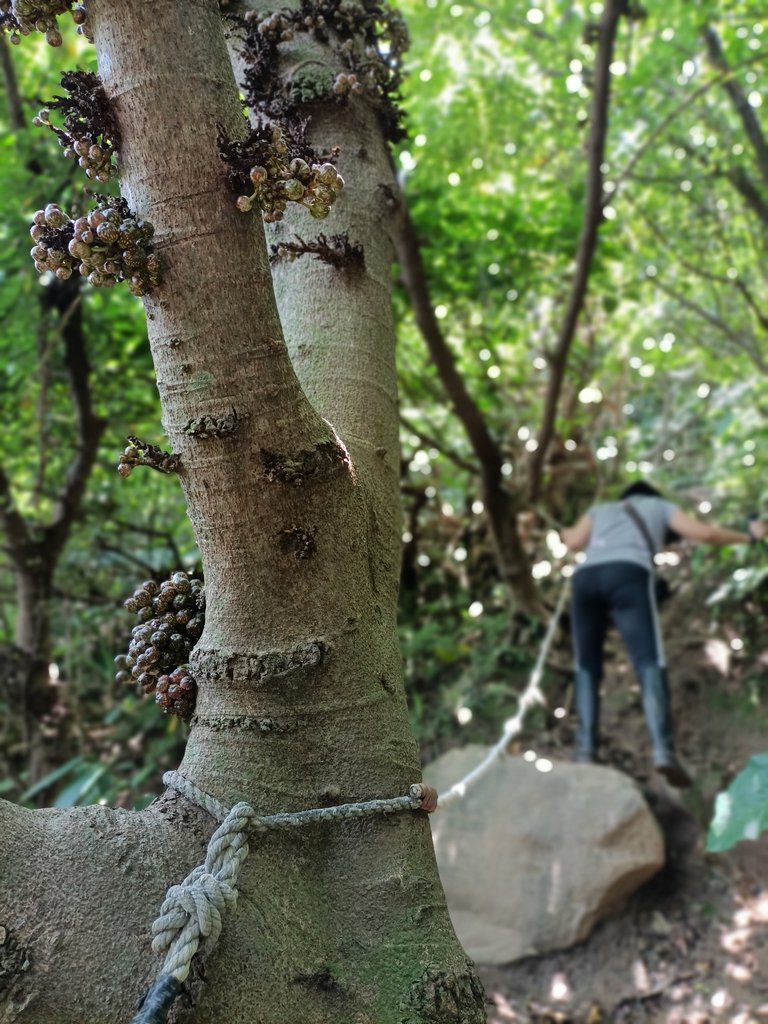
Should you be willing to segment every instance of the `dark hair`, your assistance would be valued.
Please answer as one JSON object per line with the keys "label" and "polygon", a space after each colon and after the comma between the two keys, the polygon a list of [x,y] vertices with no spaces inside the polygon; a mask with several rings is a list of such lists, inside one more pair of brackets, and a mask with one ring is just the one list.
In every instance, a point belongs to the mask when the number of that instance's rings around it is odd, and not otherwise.
{"label": "dark hair", "polygon": [[641,480],[634,482],[624,489],[620,496],[620,501],[635,495],[639,495],[657,497],[663,497],[660,491],[645,481]]}
{"label": "dark hair", "polygon": [[[639,480],[634,482],[624,489],[620,496],[620,501],[633,496],[645,496],[662,498],[664,497],[659,490],[643,480]],[[680,535],[669,527],[666,532],[664,540],[665,544],[670,544],[682,539]]]}

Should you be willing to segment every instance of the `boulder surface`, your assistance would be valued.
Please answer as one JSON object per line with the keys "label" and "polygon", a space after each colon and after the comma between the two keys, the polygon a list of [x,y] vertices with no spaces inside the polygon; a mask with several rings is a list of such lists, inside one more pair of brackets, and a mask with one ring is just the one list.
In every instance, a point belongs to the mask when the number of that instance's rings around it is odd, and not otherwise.
{"label": "boulder surface", "polygon": [[[606,767],[503,756],[462,797],[430,816],[438,866],[455,930],[470,957],[482,964],[499,964],[567,947],[586,938],[597,922],[618,908],[625,899],[664,865],[663,836],[637,785],[627,776]],[[451,751],[428,766],[424,779],[444,793],[483,759],[488,749],[475,745]]]}

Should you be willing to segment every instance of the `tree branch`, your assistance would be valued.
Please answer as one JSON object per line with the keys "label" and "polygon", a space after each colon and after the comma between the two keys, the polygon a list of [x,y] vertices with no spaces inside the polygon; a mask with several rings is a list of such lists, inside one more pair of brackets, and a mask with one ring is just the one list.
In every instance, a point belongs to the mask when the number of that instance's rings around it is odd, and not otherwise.
{"label": "tree branch", "polygon": [[65,346],[64,361],[77,420],[77,439],[75,453],[70,463],[64,485],[59,494],[51,523],[44,529],[49,558],[55,559],[63,548],[78,510],[97,455],[99,442],[106,427],[106,420],[96,415],[93,410],[89,378],[91,370],[87,355],[83,326],[79,276],[64,282],[55,281],[48,285],[48,300],[60,313],[59,331]]}
{"label": "tree branch", "polygon": [[538,436],[538,447],[532,455],[530,465],[530,490],[532,501],[537,502],[541,490],[543,467],[554,431],[554,425],[569,351],[585,299],[602,216],[603,200],[603,180],[601,168],[604,157],[610,97],[611,74],[610,69],[617,32],[619,19],[625,8],[624,0],[609,0],[605,8],[600,28],[600,43],[596,62],[590,134],[587,145],[588,160],[587,185],[583,223],[577,251],[576,266],[568,302],[556,343],[549,359],[549,376],[542,423]]}
{"label": "tree branch", "polygon": [[658,277],[654,279],[654,284],[663,292],[700,317],[723,334],[738,349],[748,355],[758,369],[763,373],[768,372],[768,363],[762,356],[759,344],[749,345],[742,335],[733,330],[725,321],[676,290],[663,282]]}
{"label": "tree branch", "polygon": [[435,315],[417,233],[405,201],[402,196],[397,237],[398,256],[405,285],[408,292],[418,325],[445,390],[457,416],[467,432],[468,438],[485,474],[490,478],[499,479],[503,460],[498,445],[489,432],[483,417],[456,367],[455,358],[448,345]]}
{"label": "tree branch", "polygon": [[4,32],[0,32],[0,64],[2,68],[8,105],[9,121],[12,130],[17,133],[25,128],[25,120],[23,106],[18,86],[17,78],[11,55],[11,50]]}
{"label": "tree branch", "polygon": [[478,469],[477,465],[463,458],[455,452],[446,444],[412,424],[408,419],[401,414],[400,421],[403,426],[426,445],[434,448],[460,468],[476,477]]}
{"label": "tree branch", "polygon": [[473,450],[480,464],[482,481],[482,494],[490,530],[495,545],[500,575],[522,607],[531,610],[538,606],[539,598],[517,528],[520,495],[506,490],[501,471],[504,460],[500,447],[490,433],[481,412],[467,389],[450,349],[435,317],[418,239],[404,199],[402,199],[396,240],[402,276],[411,300],[417,322],[441,381],[457,416],[464,427]]}
{"label": "tree branch", "polygon": [[747,204],[767,226],[768,224],[768,204],[748,174],[741,168],[732,168],[724,172],[720,172],[720,176],[727,178],[744,199]]}
{"label": "tree branch", "polygon": [[610,198],[613,203],[622,183],[631,175],[639,161],[674,120],[706,92],[714,86],[722,83],[734,75],[736,71],[764,59],[764,55],[760,53],[752,56],[735,67],[721,73],[708,81],[703,83],[665,117],[656,126],[648,135],[629,160],[622,171],[614,178],[615,188]]}
{"label": "tree branch", "polygon": [[0,466],[0,521],[8,539],[7,553],[15,565],[23,564],[31,543],[31,539],[27,525],[17,510],[7,476],[2,466]]}
{"label": "tree branch", "polygon": [[724,88],[729,96],[755,152],[758,167],[764,182],[768,186],[768,142],[764,136],[760,122],[740,83],[735,77],[725,55],[720,38],[714,26],[709,25],[704,28],[703,33],[711,63],[726,75],[722,82]]}
{"label": "tree branch", "polygon": [[718,283],[730,289],[734,289],[739,292],[747,305],[755,315],[762,328],[768,329],[768,316],[762,311],[750,289],[740,278],[732,279],[709,270],[704,266],[690,261],[679,255],[661,227],[644,212],[635,206],[635,211],[646,224],[650,231],[659,241],[664,248],[673,253],[677,263],[695,276]]}

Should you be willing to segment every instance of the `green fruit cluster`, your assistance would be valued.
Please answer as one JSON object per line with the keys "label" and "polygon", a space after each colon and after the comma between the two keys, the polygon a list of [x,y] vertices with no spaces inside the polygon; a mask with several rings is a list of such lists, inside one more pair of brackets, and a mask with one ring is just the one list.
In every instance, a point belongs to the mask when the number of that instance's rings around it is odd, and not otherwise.
{"label": "green fruit cluster", "polygon": [[76,4],[73,9],[73,0],[0,0],[0,28],[8,30],[10,42],[15,45],[19,43],[21,36],[26,36],[35,31],[44,33],[47,42],[54,47],[60,46],[63,40],[58,27],[58,17],[70,10],[79,32],[87,35],[87,22],[84,4]]}
{"label": "green fruit cluster", "polygon": [[265,221],[272,222],[281,220],[289,202],[295,202],[306,207],[315,219],[324,219],[344,186],[344,181],[331,162],[310,163],[299,157],[291,159],[288,152],[289,148],[278,125],[268,129],[271,136],[267,144],[259,138],[259,131],[255,132],[258,163],[252,164],[248,173],[253,192],[249,195],[240,195],[236,204],[240,212],[249,213],[254,207],[261,210]]}
{"label": "green fruit cluster", "polygon": [[137,616],[138,623],[133,629],[128,652],[115,658],[116,681],[121,684],[136,681],[145,693],[155,692],[155,701],[164,710],[186,719],[191,717],[195,705],[196,685],[188,670],[188,657],[202,633],[205,620],[205,593],[202,581],[189,578],[185,572],[177,572],[159,586],[154,580],[145,581],[124,603],[124,607]]}
{"label": "green fruit cluster", "polygon": [[148,250],[154,231],[151,224],[136,220],[123,200],[109,200],[104,201],[87,215],[72,220],[57,204],[51,204],[35,213],[30,233],[35,243],[31,251],[38,273],[52,272],[59,278],[66,281],[76,270],[95,287],[111,287],[122,280],[127,280],[130,291],[136,295],[146,294],[160,279],[159,258]]}

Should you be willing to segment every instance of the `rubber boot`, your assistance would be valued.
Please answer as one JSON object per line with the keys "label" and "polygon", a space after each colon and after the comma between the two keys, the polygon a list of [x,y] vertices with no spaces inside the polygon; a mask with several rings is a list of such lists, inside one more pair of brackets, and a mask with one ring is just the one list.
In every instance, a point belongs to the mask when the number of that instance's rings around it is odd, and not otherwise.
{"label": "rubber boot", "polygon": [[578,719],[578,727],[571,761],[579,763],[595,763],[598,740],[599,700],[599,681],[586,670],[577,669],[574,676],[574,706]]}
{"label": "rubber boot", "polygon": [[644,669],[640,676],[640,680],[645,717],[652,743],[653,761],[655,768],[674,788],[686,788],[692,786],[692,779],[679,761],[674,751],[673,725],[670,707],[669,693],[665,669],[656,666]]}

